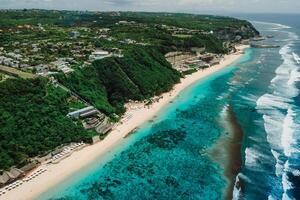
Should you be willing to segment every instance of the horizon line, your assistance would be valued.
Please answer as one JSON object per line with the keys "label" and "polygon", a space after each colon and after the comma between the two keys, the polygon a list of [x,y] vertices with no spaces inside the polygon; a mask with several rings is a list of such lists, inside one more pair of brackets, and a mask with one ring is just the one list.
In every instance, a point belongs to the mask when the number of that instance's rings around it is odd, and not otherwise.
{"label": "horizon line", "polygon": [[300,13],[296,13],[278,12],[246,12],[226,11],[222,11],[214,10],[208,11],[210,10],[204,11],[190,11],[186,10],[179,11],[166,11],[168,10],[162,11],[164,10],[160,11],[140,10],[113,10],[115,9],[109,10],[92,10],[88,9],[84,10],[68,9],[61,9],[33,8],[0,8],[0,11],[19,11],[32,10],[51,11],[59,11],[88,12],[101,12],[105,13],[110,12],[131,12],[158,13],[166,13],[183,14],[187,14],[202,15],[202,12],[203,12],[203,15],[215,15],[230,14],[264,14],[269,15],[267,14],[290,15],[300,15]]}

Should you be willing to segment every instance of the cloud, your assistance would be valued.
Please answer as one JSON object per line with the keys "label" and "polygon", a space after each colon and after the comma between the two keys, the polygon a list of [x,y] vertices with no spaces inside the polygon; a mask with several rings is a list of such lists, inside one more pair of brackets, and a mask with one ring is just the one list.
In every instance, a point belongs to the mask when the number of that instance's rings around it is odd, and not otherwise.
{"label": "cloud", "polygon": [[32,8],[55,9],[82,10],[128,10],[151,11],[194,12],[266,12],[277,12],[281,13],[288,12],[300,13],[300,0],[0,0],[0,8],[4,9],[9,8]]}
{"label": "cloud", "polygon": [[136,3],[136,1],[134,0],[104,0],[103,3],[104,3],[117,6],[127,5],[131,5]]}

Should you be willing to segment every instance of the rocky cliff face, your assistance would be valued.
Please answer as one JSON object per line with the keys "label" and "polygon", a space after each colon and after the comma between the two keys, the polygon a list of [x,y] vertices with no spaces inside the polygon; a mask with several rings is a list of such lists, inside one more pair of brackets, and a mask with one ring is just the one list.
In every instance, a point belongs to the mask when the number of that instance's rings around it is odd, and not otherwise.
{"label": "rocky cliff face", "polygon": [[251,23],[249,23],[238,28],[236,27],[228,27],[215,31],[215,33],[216,37],[224,41],[233,41],[231,42],[239,41],[243,39],[249,39],[249,38],[258,36],[260,33],[255,29]]}

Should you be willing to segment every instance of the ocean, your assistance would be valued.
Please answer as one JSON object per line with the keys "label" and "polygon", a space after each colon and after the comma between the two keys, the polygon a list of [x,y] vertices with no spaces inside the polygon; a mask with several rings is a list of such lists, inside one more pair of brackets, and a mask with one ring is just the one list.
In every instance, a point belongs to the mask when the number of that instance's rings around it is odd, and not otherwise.
{"label": "ocean", "polygon": [[277,49],[247,49],[244,56],[240,60],[228,67],[192,85],[180,93],[173,102],[160,111],[154,119],[146,123],[128,137],[115,149],[97,160],[91,165],[40,196],[38,200],[47,200],[70,199],[74,200],[113,199],[121,200],[136,199],[202,199],[206,200],[221,199],[247,199],[251,200],[264,199],[300,199],[300,72],[300,44],[299,40],[300,26],[293,15],[255,15],[243,16],[251,21],[263,35],[274,35],[263,43],[276,44],[282,46]]}

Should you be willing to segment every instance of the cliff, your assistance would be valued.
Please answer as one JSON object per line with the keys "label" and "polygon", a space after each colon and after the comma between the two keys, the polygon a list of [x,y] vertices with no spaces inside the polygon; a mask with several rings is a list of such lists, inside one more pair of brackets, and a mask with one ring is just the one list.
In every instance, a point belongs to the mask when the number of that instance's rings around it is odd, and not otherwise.
{"label": "cliff", "polygon": [[229,41],[234,42],[238,41],[242,39],[248,39],[254,37],[259,36],[260,33],[255,29],[251,23],[247,22],[244,23],[246,24],[239,27],[225,27],[221,29],[216,30],[214,33],[215,36],[221,40],[225,41]]}

